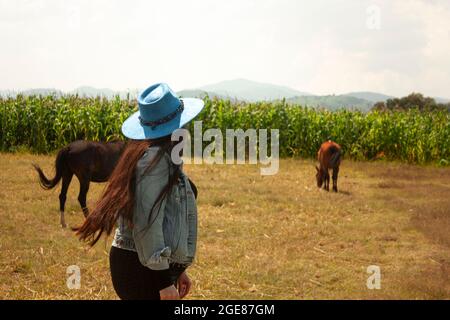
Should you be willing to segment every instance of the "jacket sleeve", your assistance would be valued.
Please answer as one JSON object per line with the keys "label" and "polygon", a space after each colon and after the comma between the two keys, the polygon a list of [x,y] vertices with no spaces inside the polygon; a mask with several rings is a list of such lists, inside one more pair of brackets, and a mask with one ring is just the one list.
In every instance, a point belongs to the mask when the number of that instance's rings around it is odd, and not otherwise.
{"label": "jacket sleeve", "polygon": [[[143,168],[139,169],[139,162],[137,169],[137,178],[136,193],[136,197],[135,208],[133,218],[133,237],[140,262],[145,266],[154,270],[165,270],[169,268],[169,263],[168,259],[171,255],[171,249],[165,243],[163,231],[164,212],[167,196],[160,202],[160,205],[157,204],[150,216],[150,212],[158,197],[168,182],[169,170],[169,163],[164,155],[157,165],[149,172],[142,176]],[[147,166],[150,161],[143,161]],[[152,154],[146,156],[152,157]]]}

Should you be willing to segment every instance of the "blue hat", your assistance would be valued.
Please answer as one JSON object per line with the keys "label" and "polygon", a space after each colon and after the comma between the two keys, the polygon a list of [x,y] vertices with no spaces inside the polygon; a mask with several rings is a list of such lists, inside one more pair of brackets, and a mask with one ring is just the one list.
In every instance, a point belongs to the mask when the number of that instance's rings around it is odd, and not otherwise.
{"label": "blue hat", "polygon": [[139,111],[130,116],[122,125],[122,133],[128,138],[137,140],[152,139],[170,135],[174,131],[187,123],[200,113],[204,106],[203,100],[194,98],[187,98],[179,99],[166,83],[159,83],[151,86],[138,95]]}

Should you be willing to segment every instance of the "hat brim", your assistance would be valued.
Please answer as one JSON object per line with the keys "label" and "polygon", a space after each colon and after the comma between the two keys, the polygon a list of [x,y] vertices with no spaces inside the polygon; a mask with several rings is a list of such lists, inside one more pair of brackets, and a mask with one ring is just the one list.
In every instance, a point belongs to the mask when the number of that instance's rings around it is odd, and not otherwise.
{"label": "hat brim", "polygon": [[153,139],[158,138],[172,134],[175,130],[180,128],[197,116],[200,113],[204,106],[204,100],[193,98],[182,98],[184,106],[184,110],[176,117],[166,123],[159,125],[152,129],[151,127],[141,125],[139,118],[140,112],[138,111],[125,120],[122,126],[122,133],[128,138],[136,140]]}

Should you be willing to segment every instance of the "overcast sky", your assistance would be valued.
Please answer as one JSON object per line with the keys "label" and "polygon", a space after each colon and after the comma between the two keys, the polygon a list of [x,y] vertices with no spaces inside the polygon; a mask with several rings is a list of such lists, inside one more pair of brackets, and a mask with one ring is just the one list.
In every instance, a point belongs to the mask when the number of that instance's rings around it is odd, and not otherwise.
{"label": "overcast sky", "polygon": [[192,88],[228,79],[241,78],[283,85],[315,94],[344,93],[352,91],[374,91],[401,96],[417,90],[427,95],[450,98],[450,0],[317,0],[313,1],[285,0],[171,0],[165,1],[63,0],[0,0],[0,89],[54,88],[68,90],[83,85],[115,89],[142,88],[160,80],[169,83],[174,90]]}

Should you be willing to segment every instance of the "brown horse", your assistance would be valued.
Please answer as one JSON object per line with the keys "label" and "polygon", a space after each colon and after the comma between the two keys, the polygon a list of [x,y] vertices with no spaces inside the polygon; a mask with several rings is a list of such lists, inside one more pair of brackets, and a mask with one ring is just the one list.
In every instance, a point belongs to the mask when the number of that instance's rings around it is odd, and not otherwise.
{"label": "brown horse", "polygon": [[54,178],[49,180],[38,165],[34,164],[33,165],[39,175],[40,181],[40,185],[45,189],[51,189],[56,186],[62,178],[62,187],[59,195],[60,207],[60,222],[63,228],[66,227],[64,212],[67,190],[74,174],[76,175],[80,183],[80,188],[78,200],[85,216],[89,213],[86,203],[86,198],[90,182],[106,182],[113,170],[125,146],[125,141],[116,141],[107,143],[79,140],[69,144],[58,152],[55,163],[56,173]]}
{"label": "brown horse", "polygon": [[339,170],[339,166],[341,161],[342,155],[342,151],[340,146],[336,143],[330,140],[323,143],[318,152],[319,169],[316,165],[316,175],[317,185],[319,188],[323,186],[325,190],[329,191],[329,183],[330,179],[329,170],[332,169],[333,191],[337,192],[337,182]]}

